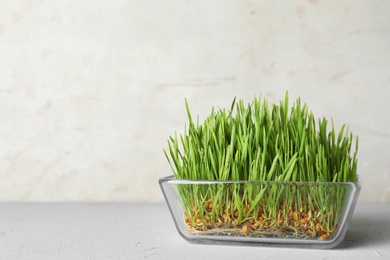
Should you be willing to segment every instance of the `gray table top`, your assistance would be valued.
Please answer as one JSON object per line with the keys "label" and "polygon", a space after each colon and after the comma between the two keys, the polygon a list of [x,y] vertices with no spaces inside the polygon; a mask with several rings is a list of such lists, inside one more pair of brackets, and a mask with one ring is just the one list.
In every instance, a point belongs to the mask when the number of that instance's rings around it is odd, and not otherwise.
{"label": "gray table top", "polygon": [[199,245],[190,243],[181,238],[177,232],[166,204],[114,203],[9,203],[1,202],[0,207],[0,259],[320,259],[390,259],[390,204],[362,204],[358,203],[346,236],[341,245],[336,248],[327,250],[286,248],[273,247],[206,245]]}

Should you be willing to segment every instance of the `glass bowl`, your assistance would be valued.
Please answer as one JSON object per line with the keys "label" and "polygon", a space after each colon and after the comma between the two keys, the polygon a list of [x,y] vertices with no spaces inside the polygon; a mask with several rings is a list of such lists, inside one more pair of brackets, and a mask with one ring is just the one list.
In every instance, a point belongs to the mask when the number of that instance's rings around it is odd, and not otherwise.
{"label": "glass bowl", "polygon": [[194,243],[211,244],[265,245],[313,248],[331,248],[337,246],[344,238],[358,198],[361,187],[359,182],[334,183],[330,182],[293,182],[271,181],[229,181],[185,180],[178,180],[171,176],[159,179],[159,183],[179,234],[185,239]]}

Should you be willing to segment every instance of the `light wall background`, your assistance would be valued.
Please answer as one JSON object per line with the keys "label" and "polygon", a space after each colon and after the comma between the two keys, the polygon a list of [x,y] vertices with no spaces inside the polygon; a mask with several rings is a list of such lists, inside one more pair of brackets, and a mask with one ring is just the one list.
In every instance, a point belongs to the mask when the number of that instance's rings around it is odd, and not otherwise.
{"label": "light wall background", "polygon": [[279,102],[287,89],[292,99],[300,97],[318,117],[332,117],[337,127],[346,122],[354,134],[359,136],[359,171],[363,187],[359,201],[390,201],[390,0],[356,0],[238,1],[123,0],[103,1],[99,0],[77,1],[14,0],[0,2],[0,201],[163,201],[157,182],[158,178],[172,174],[163,153],[168,137],[176,131],[181,132],[186,119],[183,99],[188,98],[193,113],[203,118],[209,113],[212,107],[228,107],[235,96],[249,101],[261,93],[272,102]]}

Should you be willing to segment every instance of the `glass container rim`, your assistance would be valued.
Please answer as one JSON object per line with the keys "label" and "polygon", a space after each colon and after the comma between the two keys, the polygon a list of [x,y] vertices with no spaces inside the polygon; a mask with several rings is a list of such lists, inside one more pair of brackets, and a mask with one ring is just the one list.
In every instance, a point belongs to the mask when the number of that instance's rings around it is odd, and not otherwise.
{"label": "glass container rim", "polygon": [[176,179],[174,175],[169,175],[159,179],[159,183],[168,182],[171,184],[199,184],[204,185],[209,184],[256,184],[260,183],[269,184],[274,184],[297,185],[314,185],[318,186],[341,185],[355,185],[360,187],[360,179],[357,175],[358,180],[354,182],[318,182],[296,181],[277,181],[255,180],[203,180],[205,179],[200,180],[180,179]]}

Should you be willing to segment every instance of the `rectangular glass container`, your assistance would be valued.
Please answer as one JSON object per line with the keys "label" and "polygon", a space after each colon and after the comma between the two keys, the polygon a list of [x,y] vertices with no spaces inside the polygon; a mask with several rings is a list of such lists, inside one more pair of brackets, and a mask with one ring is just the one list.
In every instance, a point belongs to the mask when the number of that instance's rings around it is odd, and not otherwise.
{"label": "rectangular glass container", "polygon": [[331,248],[337,246],[344,238],[358,198],[361,187],[359,182],[334,183],[330,182],[293,182],[271,181],[219,181],[197,180],[176,180],[172,175],[159,180],[159,183],[179,234],[185,239],[193,243],[212,244],[232,244],[288,246],[311,248]]}

